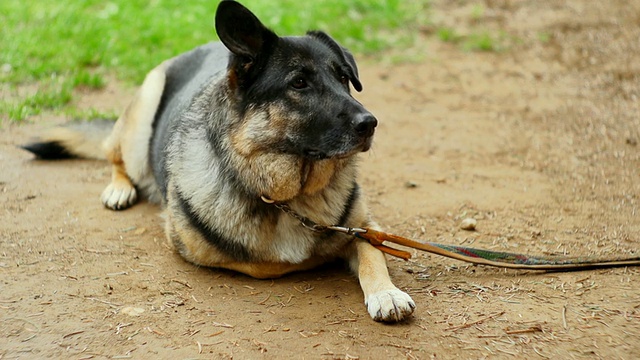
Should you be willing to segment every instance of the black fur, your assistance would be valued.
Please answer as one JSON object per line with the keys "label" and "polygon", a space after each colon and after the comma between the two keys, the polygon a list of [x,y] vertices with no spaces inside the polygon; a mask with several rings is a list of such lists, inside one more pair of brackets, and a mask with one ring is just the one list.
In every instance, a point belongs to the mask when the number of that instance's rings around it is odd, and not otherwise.
{"label": "black fur", "polygon": [[189,223],[201,233],[209,243],[219,250],[222,253],[238,261],[245,262],[255,260],[249,251],[237,241],[227,239],[217,231],[213,229],[200,219],[200,218],[193,210],[189,202],[185,199],[183,195],[176,191],[178,201],[183,213],[188,217]]}
{"label": "black fur", "polygon": [[[360,196],[360,188],[358,184],[354,182],[353,186],[345,203],[342,212],[338,221],[334,224],[338,226],[349,227],[349,220],[353,210],[354,205]],[[338,233],[334,231],[327,231],[323,233],[322,238],[323,240],[327,240]]]}
{"label": "black fur", "polygon": [[215,22],[216,31],[221,41],[232,53],[228,67],[237,81],[236,86],[240,89],[247,89],[262,71],[271,55],[272,50],[278,43],[279,38],[276,34],[264,26],[254,14],[240,4],[234,1],[222,1],[219,5],[216,13]]}
{"label": "black fur", "polygon": [[30,152],[34,154],[38,158],[45,160],[51,160],[66,159],[75,158],[76,156],[69,151],[66,147],[58,142],[54,141],[48,142],[36,142],[20,146],[21,148]]}
{"label": "black fur", "polygon": [[341,226],[346,226],[352,211],[354,205],[360,196],[360,189],[358,184],[354,183],[353,187],[350,192],[346,202],[339,220],[337,224]]}
{"label": "black fur", "polygon": [[332,50],[348,67],[348,71],[349,79],[354,87],[355,90],[359,92],[363,90],[362,84],[360,83],[359,78],[357,67],[354,59],[350,52],[343,48],[328,35],[321,31],[308,31],[307,35],[314,37],[320,40]]}

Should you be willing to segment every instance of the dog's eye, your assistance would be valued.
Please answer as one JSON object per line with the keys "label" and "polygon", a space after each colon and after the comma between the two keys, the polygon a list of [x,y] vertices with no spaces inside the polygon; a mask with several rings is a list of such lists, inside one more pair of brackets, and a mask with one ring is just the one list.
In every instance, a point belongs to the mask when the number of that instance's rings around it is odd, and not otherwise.
{"label": "dog's eye", "polygon": [[294,79],[291,85],[294,88],[300,90],[308,87],[308,85],[305,79],[300,77],[301,78],[298,78]]}
{"label": "dog's eye", "polygon": [[349,77],[345,75],[341,75],[340,78],[340,82],[344,85],[348,85],[349,81],[350,81]]}

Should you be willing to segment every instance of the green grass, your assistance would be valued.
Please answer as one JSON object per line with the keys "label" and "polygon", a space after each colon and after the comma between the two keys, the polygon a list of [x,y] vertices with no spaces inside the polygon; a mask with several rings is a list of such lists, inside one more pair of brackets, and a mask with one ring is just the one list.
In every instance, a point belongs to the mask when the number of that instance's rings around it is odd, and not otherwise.
{"label": "green grass", "polygon": [[468,16],[472,25],[470,29],[464,34],[460,33],[455,29],[450,27],[436,27],[435,34],[441,41],[456,44],[462,49],[466,51],[495,52],[499,52],[508,49],[511,45],[516,44],[522,41],[516,37],[510,35],[504,31],[489,31],[483,28],[482,24],[486,14],[485,8],[479,4],[474,4],[471,9]]}
{"label": "green grass", "polygon": [[473,33],[465,37],[462,43],[463,49],[471,51],[496,51],[500,49],[499,40],[499,36],[494,36],[488,32],[484,31],[477,33]]}
{"label": "green grass", "polygon": [[539,32],[537,35],[538,41],[544,44],[549,43],[549,42],[551,39],[551,35],[547,32]]}
{"label": "green grass", "polygon": [[436,29],[436,36],[442,41],[457,44],[465,51],[471,51],[494,52],[501,51],[507,48],[509,44],[517,40],[505,33],[501,32],[496,34],[486,31],[480,31],[474,32],[464,35],[457,33],[455,29],[445,27]]}
{"label": "green grass", "polygon": [[61,108],[70,103],[72,96],[72,88],[68,83],[56,84],[50,81],[42,82],[34,93],[21,97],[17,97],[18,101],[4,101],[0,102],[0,112],[6,114],[9,119],[18,120],[22,120],[32,116],[41,114],[44,110],[52,110]]}
{"label": "green grass", "polygon": [[[0,118],[23,120],[48,110],[71,112],[74,89],[99,89],[105,86],[106,79],[111,76],[130,84],[139,83],[147,72],[161,61],[206,42],[216,39],[213,21],[217,0],[116,0],[112,1],[94,0],[52,1],[1,0],[0,5],[0,76],[1,83]],[[343,44],[358,53],[375,53],[397,44],[409,44],[413,33],[412,26],[416,24],[428,5],[428,0],[405,1],[401,0],[318,0],[310,1],[288,0],[244,0],[243,4],[250,8],[266,25],[281,35],[301,34],[310,29],[323,29]],[[24,95],[25,89],[37,89]]]}
{"label": "green grass", "polygon": [[461,35],[458,34],[455,29],[447,27],[443,27],[436,30],[436,34],[439,39],[444,42],[448,42],[455,43],[459,42]]}
{"label": "green grass", "polygon": [[84,109],[80,110],[75,108],[69,108],[64,111],[65,116],[69,119],[75,120],[98,119],[110,119],[114,120],[118,118],[118,113],[111,111],[100,111],[94,108]]}
{"label": "green grass", "polygon": [[480,20],[484,17],[485,13],[485,9],[482,5],[478,4],[474,4],[472,8],[470,16],[472,17],[470,18],[477,21]]}

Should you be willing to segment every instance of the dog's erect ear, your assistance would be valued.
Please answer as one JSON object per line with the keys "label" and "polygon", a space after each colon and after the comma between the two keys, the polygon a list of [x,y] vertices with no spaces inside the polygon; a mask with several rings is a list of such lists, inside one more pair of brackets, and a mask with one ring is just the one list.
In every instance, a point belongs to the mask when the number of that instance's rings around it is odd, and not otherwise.
{"label": "dog's erect ear", "polygon": [[349,71],[349,76],[352,84],[355,90],[359,92],[363,89],[362,85],[359,79],[358,71],[355,60],[352,54],[345,48],[339,45],[335,40],[325,33],[321,31],[310,31],[306,34],[317,39],[324,43],[328,47],[346,64]]}
{"label": "dog's erect ear", "polygon": [[221,41],[232,53],[241,58],[244,65],[250,65],[254,63],[260,54],[267,47],[273,44],[277,39],[277,35],[265,27],[255,15],[241,4],[234,1],[226,0],[220,3],[217,9],[215,19],[215,26],[217,34]]}

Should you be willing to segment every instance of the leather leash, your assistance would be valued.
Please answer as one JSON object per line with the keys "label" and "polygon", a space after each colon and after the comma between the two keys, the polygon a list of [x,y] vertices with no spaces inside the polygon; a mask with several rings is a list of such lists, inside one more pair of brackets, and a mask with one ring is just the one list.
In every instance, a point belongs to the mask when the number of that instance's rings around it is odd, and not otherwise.
{"label": "leather leash", "polygon": [[368,241],[375,247],[387,254],[407,260],[411,258],[411,253],[387,246],[383,243],[388,242],[471,263],[475,264],[514,269],[543,270],[559,271],[564,270],[582,270],[590,268],[618,267],[623,266],[640,266],[640,256],[612,258],[586,257],[540,256],[494,251],[451,245],[428,242],[424,243],[396,235],[368,228],[354,228],[339,226],[328,226],[318,224],[294,211],[285,203],[276,202],[263,196],[260,198],[266,203],[272,205],[296,219],[306,228],[316,232],[334,231],[357,237]]}

